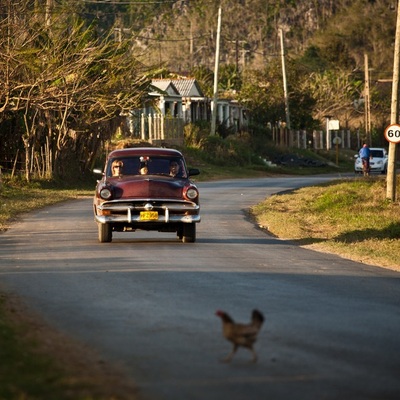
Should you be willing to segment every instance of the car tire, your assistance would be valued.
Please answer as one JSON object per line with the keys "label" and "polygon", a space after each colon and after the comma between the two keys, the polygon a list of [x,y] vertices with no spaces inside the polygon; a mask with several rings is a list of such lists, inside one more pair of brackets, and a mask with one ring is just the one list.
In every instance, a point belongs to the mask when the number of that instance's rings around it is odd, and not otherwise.
{"label": "car tire", "polygon": [[183,226],[183,234],[182,239],[183,243],[192,243],[196,241],[196,224],[194,223],[185,223]]}
{"label": "car tire", "polygon": [[112,240],[112,226],[113,225],[109,224],[98,223],[98,239],[100,243],[111,242]]}

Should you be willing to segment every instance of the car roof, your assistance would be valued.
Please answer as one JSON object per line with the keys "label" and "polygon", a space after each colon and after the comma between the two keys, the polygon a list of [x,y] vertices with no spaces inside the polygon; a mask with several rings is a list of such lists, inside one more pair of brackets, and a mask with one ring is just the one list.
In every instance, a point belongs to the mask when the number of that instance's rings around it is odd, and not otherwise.
{"label": "car roof", "polygon": [[177,150],[173,149],[165,148],[141,147],[133,148],[118,149],[113,151],[108,155],[108,159],[113,158],[119,157],[140,156],[163,156],[178,157],[182,157],[182,153]]}
{"label": "car roof", "polygon": [[[376,154],[380,154],[378,153],[382,152],[384,158],[385,157],[387,156],[387,153],[386,149],[382,148],[370,148],[370,151],[375,153]],[[376,155],[375,156],[376,158]]]}

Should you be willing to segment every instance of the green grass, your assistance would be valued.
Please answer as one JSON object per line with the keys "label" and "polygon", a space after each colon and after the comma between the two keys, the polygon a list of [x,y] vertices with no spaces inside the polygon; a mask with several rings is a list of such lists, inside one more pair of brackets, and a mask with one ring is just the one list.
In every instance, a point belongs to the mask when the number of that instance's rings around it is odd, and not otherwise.
{"label": "green grass", "polygon": [[21,340],[21,329],[29,329],[29,327],[18,327],[7,319],[4,310],[4,299],[0,300],[0,358],[1,362],[0,367],[0,399],[41,399],[58,398],[63,399],[62,394],[64,388],[61,382],[62,375],[58,368],[53,363],[50,355],[41,354],[38,358],[34,351],[36,344],[34,341],[26,340]]}
{"label": "green grass", "polygon": [[22,214],[43,207],[70,199],[93,195],[94,183],[89,182],[81,188],[69,188],[65,185],[61,186],[53,183],[36,181],[32,183],[28,183],[16,180],[10,181],[6,179],[1,183],[0,194],[0,231],[3,231],[9,227],[12,222]]}
{"label": "green grass", "polygon": [[39,316],[27,310],[25,305],[15,297],[11,295],[0,294],[0,400],[133,400],[137,398],[137,389],[133,383],[128,381],[119,370],[104,363],[96,354],[58,332],[44,323]]}
{"label": "green grass", "polygon": [[[400,207],[398,202],[392,203],[386,199],[386,181],[381,177],[372,177],[368,179],[345,180],[337,181],[313,187],[304,188],[285,194],[272,196],[261,203],[252,207],[251,212],[259,225],[278,237],[294,240],[301,245],[307,245],[315,249],[332,252],[354,260],[400,270]],[[399,178],[396,186],[400,186]]]}

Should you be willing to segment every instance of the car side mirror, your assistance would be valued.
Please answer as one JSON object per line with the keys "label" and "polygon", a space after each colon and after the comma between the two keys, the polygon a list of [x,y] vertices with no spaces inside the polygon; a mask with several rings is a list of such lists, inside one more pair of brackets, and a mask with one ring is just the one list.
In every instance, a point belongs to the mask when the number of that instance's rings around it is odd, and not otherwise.
{"label": "car side mirror", "polygon": [[189,176],[193,176],[198,175],[200,174],[200,170],[196,168],[190,168],[189,171]]}
{"label": "car side mirror", "polygon": [[93,169],[93,173],[100,175],[103,175],[103,171],[100,169]]}

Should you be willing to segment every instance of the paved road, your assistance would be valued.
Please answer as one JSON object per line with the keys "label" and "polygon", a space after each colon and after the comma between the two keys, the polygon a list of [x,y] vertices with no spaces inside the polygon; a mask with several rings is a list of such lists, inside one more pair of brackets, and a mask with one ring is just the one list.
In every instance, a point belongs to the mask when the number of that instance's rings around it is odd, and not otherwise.
{"label": "paved road", "polygon": [[[29,215],[0,237],[0,280],[10,290],[20,294],[52,324],[97,349],[104,358],[122,364],[138,384],[144,397],[158,400],[327,399],[400,399],[400,286],[399,273],[349,261],[335,256],[299,248],[291,243],[270,237],[247,221],[242,210],[272,193],[296,186],[316,183],[325,178],[281,178],[200,183],[204,219],[198,227],[198,241],[193,244],[180,244],[172,233],[117,233],[112,243],[99,244],[89,200],[79,200],[48,208]],[[249,364],[250,354],[242,349],[230,365],[217,362],[231,350],[221,335],[220,320],[213,315],[216,309],[224,309],[237,319],[245,321],[255,306],[265,312],[266,322],[256,347],[259,354],[259,364]]]}

